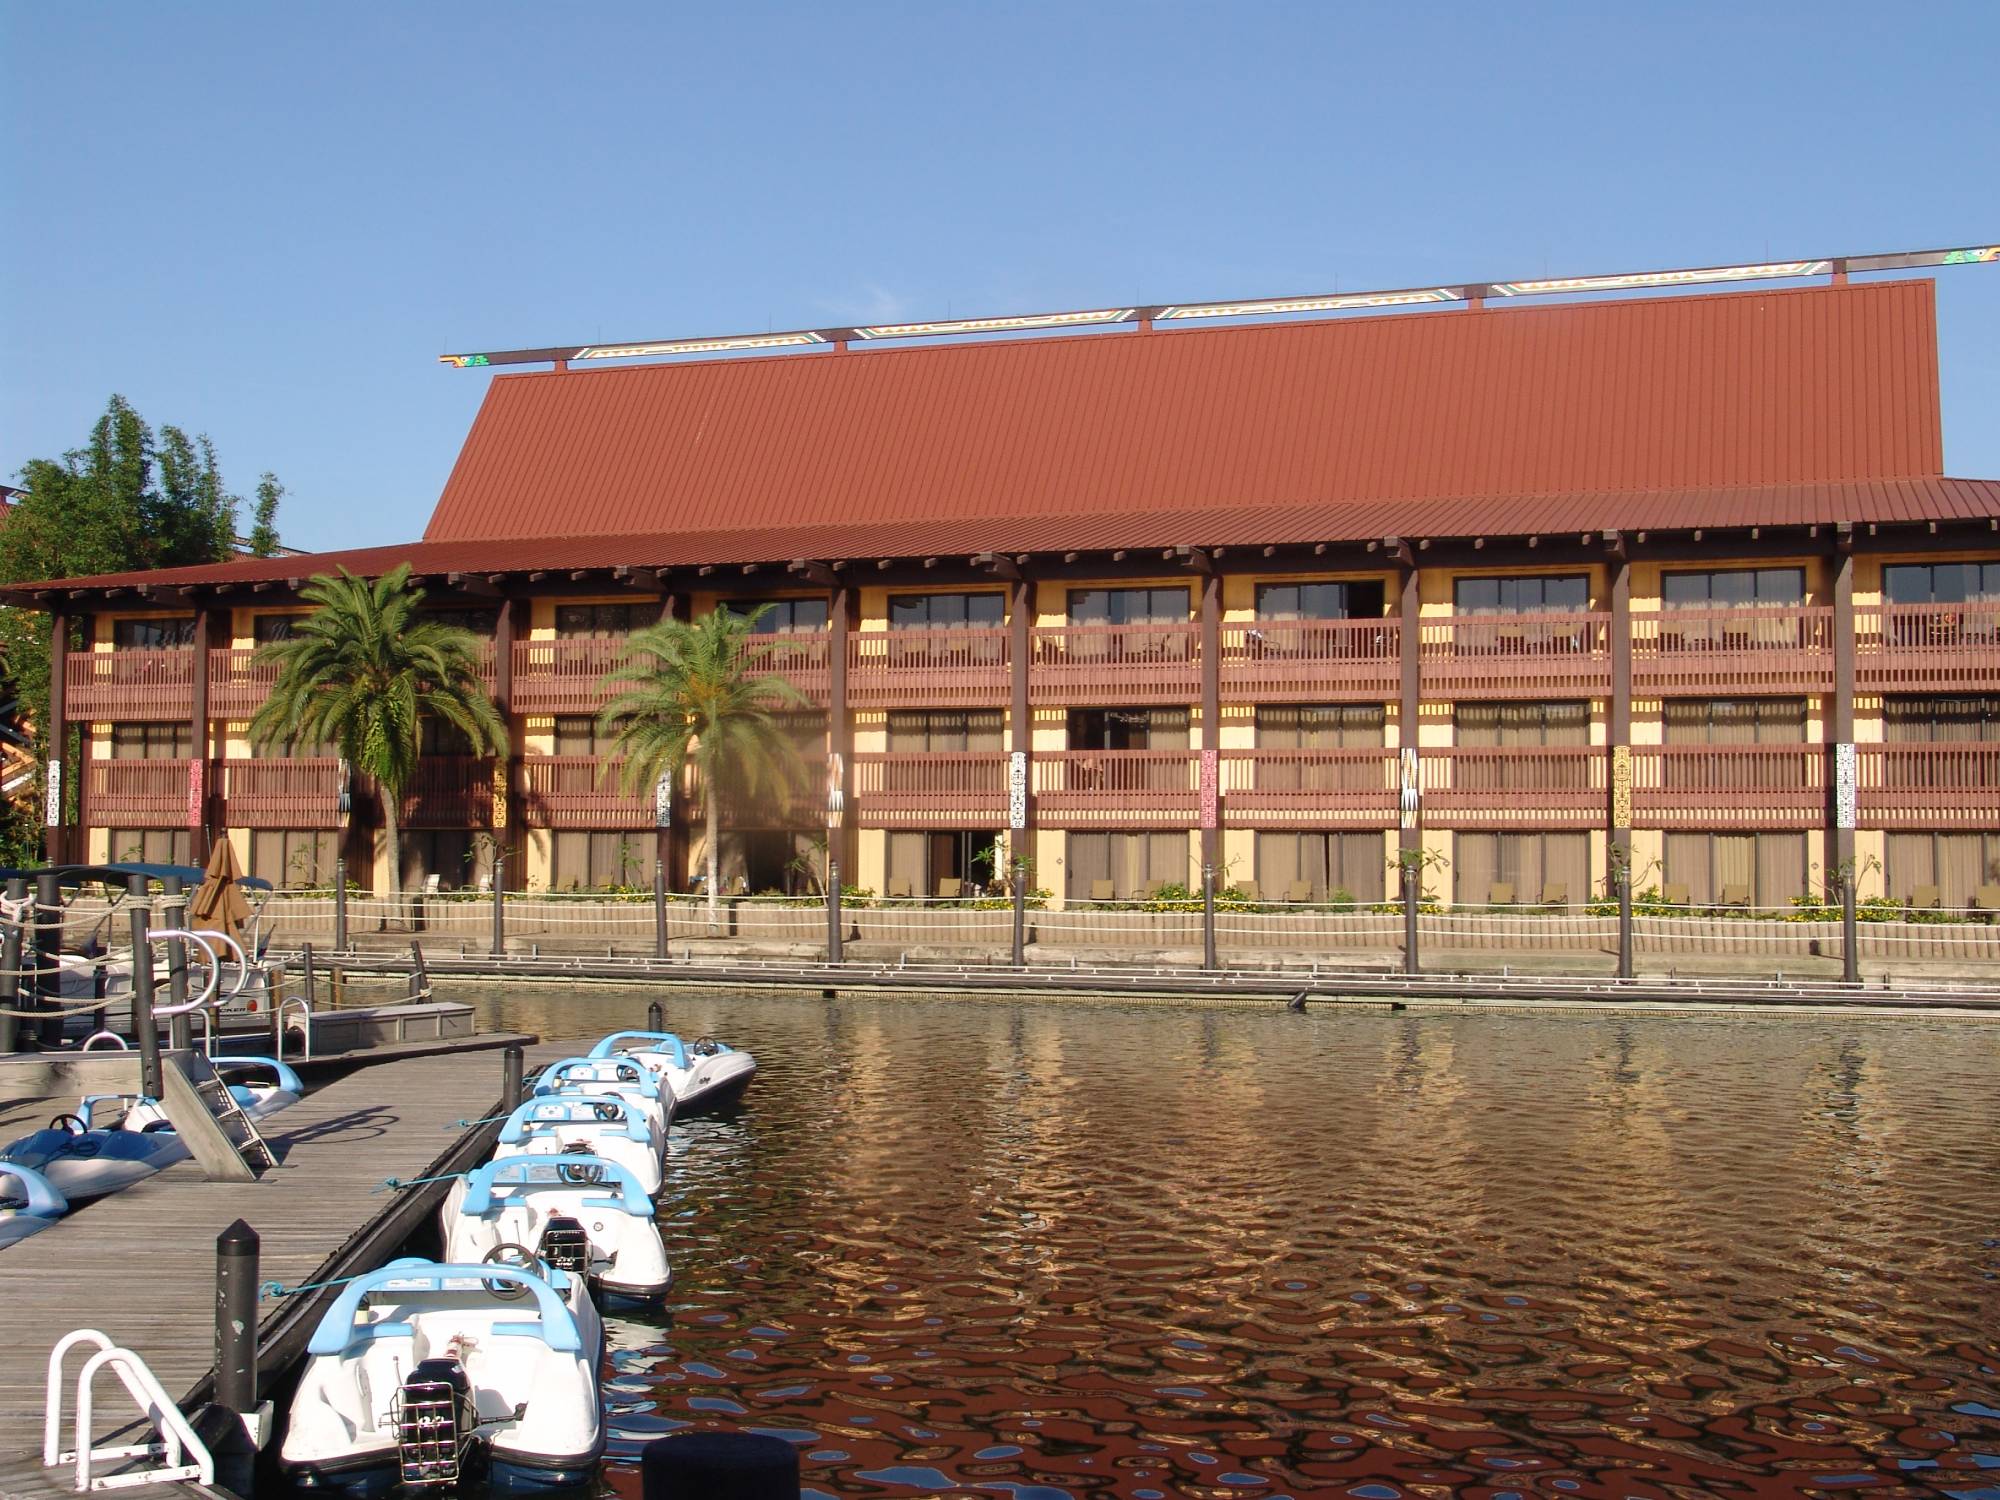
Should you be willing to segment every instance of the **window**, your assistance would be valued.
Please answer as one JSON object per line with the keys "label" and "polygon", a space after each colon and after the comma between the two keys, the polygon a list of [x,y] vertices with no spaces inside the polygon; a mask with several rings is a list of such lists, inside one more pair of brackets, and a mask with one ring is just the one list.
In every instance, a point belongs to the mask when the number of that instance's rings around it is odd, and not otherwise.
{"label": "window", "polygon": [[1455,905],[1531,905],[1570,906],[1589,899],[1588,837],[1583,832],[1510,833],[1459,832],[1454,840]]}
{"label": "window", "polygon": [[1381,580],[1260,583],[1256,589],[1256,612],[1258,620],[1330,620],[1378,618],[1384,614],[1385,586]]}
{"label": "window", "polygon": [[1256,835],[1255,868],[1259,899],[1266,901],[1341,901],[1378,902],[1384,899],[1386,860],[1384,838],[1380,832],[1314,832],[1261,832]]}
{"label": "window", "polygon": [[1983,561],[1936,563],[1886,564],[1883,568],[1884,597],[1889,604],[1947,604],[2000,601],[2000,558]]}
{"label": "window", "polygon": [[485,854],[472,831],[460,829],[433,829],[414,828],[400,830],[401,877],[403,889],[420,889],[432,874],[438,876],[440,889],[476,888],[491,879],[490,858]]}
{"label": "window", "polygon": [[252,623],[254,640],[257,646],[290,639],[295,625],[305,617],[297,613],[266,613],[253,616]]}
{"label": "window", "polygon": [[497,631],[497,610],[443,607],[426,609],[421,612],[424,619],[466,631],[483,639],[492,639]]}
{"label": "window", "polygon": [[889,624],[892,629],[998,628],[1004,624],[1005,600],[1000,593],[939,593],[891,596],[889,600]]}
{"label": "window", "polygon": [[1962,696],[1912,695],[1887,697],[1884,701],[1884,739],[1890,743],[1933,742],[2000,741],[2000,697],[1974,695]]}
{"label": "window", "polygon": [[[897,899],[971,893],[1004,876],[1004,870],[996,874],[995,835],[991,830],[936,830],[932,831],[891,831],[887,836],[886,895]],[[948,881],[959,882],[954,892],[945,885]]]}
{"label": "window", "polygon": [[1190,878],[1190,845],[1186,832],[1071,832],[1066,839],[1067,899],[1072,900],[1130,900],[1143,897],[1164,885],[1186,885]]}
{"label": "window", "polygon": [[1089,709],[1071,709],[1068,716],[1068,747],[1073,750],[1186,750],[1189,745],[1189,710],[1182,708]]}
{"label": "window", "polygon": [[1519,576],[1489,576],[1458,578],[1454,583],[1454,607],[1458,613],[1475,614],[1582,611],[1588,607],[1588,581],[1585,575],[1523,575]]}
{"label": "window", "polygon": [[471,740],[457,725],[435,717],[426,717],[419,722],[420,750],[421,755],[472,756],[474,751]]}
{"label": "window", "polygon": [[770,606],[752,629],[755,634],[772,634],[790,631],[824,630],[829,622],[828,601],[823,597],[801,598],[760,599],[754,598],[725,600],[719,605],[739,615],[748,616],[762,606]]}
{"label": "window", "polygon": [[280,889],[329,888],[334,880],[339,835],[331,830],[274,830],[258,829],[251,833],[248,875],[267,880]]}
{"label": "window", "polygon": [[1661,584],[1662,603],[1669,608],[1703,608],[1742,605],[1802,605],[1805,601],[1804,569],[1786,568],[1712,570],[1663,573]]}
{"label": "window", "polygon": [[1463,702],[1453,705],[1454,744],[1464,747],[1550,746],[1585,746],[1589,744],[1589,703],[1584,701],[1524,702]]}
{"label": "window", "polygon": [[192,865],[192,835],[188,829],[117,830],[112,828],[107,834],[110,861],[114,863],[134,863]]}
{"label": "window", "polygon": [[[1885,878],[1891,901],[1956,910],[1968,909],[1983,887],[2000,886],[2000,831],[1946,832],[1918,831],[1887,833]],[[1925,887],[1936,887],[1935,901]]]}
{"label": "window", "polygon": [[120,648],[152,649],[186,647],[193,644],[195,623],[192,616],[168,618],[118,619],[113,622],[113,643]]}
{"label": "window", "polygon": [[1185,587],[1156,588],[1074,588],[1068,591],[1068,621],[1073,625],[1122,625],[1164,623],[1186,623],[1190,618],[1191,591]]}
{"label": "window", "polygon": [[1385,710],[1383,705],[1358,703],[1329,705],[1312,704],[1260,706],[1254,711],[1257,748],[1314,750],[1348,748],[1376,748],[1384,745]]}
{"label": "window", "polygon": [[170,760],[191,758],[193,754],[191,725],[184,723],[117,723],[112,725],[111,758],[115,760]]}
{"label": "window", "polygon": [[1662,704],[1664,740],[1667,745],[1701,745],[1800,744],[1805,742],[1806,706],[1803,698],[1762,698],[1726,700],[1667,700]]}
{"label": "window", "polygon": [[1787,909],[1795,896],[1808,893],[1804,835],[1800,833],[1666,833],[1662,874],[1662,891],[1669,899],[1694,905]]}
{"label": "window", "polygon": [[635,887],[651,883],[656,842],[652,836],[630,831],[557,830],[552,836],[551,888],[561,890],[598,890],[616,886]]}
{"label": "window", "polygon": [[629,602],[614,603],[589,603],[558,605],[556,612],[556,634],[561,639],[615,638],[627,635],[640,623],[637,606]]}
{"label": "window", "polygon": [[893,753],[951,752],[996,752],[1004,749],[1003,714],[1000,710],[930,710],[926,711],[891,711],[888,717],[888,748]]}
{"label": "window", "polygon": [[561,756],[608,756],[616,753],[617,731],[608,729],[599,729],[596,718],[588,716],[560,716],[555,719],[555,754]]}

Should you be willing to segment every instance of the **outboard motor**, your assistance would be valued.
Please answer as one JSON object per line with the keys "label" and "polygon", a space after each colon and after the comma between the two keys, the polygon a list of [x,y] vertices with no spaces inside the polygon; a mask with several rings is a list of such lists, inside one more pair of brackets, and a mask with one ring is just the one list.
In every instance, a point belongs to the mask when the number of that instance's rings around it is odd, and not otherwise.
{"label": "outboard motor", "polygon": [[591,1249],[588,1237],[581,1223],[573,1217],[557,1214],[549,1217],[536,1252],[538,1258],[552,1267],[586,1278],[591,1270]]}
{"label": "outboard motor", "polygon": [[456,1358],[430,1358],[419,1361],[398,1391],[394,1419],[398,1445],[400,1480],[406,1486],[427,1487],[456,1484],[460,1477],[477,1422],[466,1371]]}

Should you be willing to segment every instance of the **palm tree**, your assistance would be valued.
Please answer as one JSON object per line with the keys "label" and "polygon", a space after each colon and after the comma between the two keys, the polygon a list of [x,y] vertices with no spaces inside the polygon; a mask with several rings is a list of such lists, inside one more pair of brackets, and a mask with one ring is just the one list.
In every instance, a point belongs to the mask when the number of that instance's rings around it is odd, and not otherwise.
{"label": "palm tree", "polygon": [[277,682],[250,724],[250,735],[258,746],[333,743],[352,768],[375,779],[382,791],[390,892],[400,889],[399,806],[420,759],[422,723],[433,719],[456,727],[471,744],[474,754],[505,754],[508,733],[481,681],[477,635],[418,613],[425,591],[410,584],[410,566],[404,563],[371,583],[342,569],[337,576],[315,575],[300,593],[316,609],[293,625],[289,638],[265,645],[258,658],[278,666]]}
{"label": "palm tree", "polygon": [[803,695],[785,678],[763,672],[758,650],[751,644],[756,625],[770,607],[764,604],[745,616],[720,606],[692,622],[669,618],[631,634],[622,664],[603,679],[616,694],[600,713],[599,727],[616,733],[615,750],[626,758],[622,778],[627,794],[656,784],[663,775],[676,781],[691,754],[699,770],[704,794],[706,889],[710,924],[719,924],[720,801],[725,779],[731,791],[753,796],[785,790],[801,772],[799,753],[772,713],[772,705],[803,702]]}

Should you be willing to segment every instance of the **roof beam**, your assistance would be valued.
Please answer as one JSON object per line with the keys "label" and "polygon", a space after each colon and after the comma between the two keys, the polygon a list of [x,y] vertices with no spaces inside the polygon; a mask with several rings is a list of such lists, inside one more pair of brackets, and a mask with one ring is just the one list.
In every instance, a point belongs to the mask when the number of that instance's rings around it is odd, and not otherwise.
{"label": "roof beam", "polygon": [[483,575],[455,572],[445,575],[448,586],[468,595],[496,599],[502,597],[502,591],[493,580]]}
{"label": "roof beam", "polygon": [[833,567],[825,562],[802,559],[795,559],[787,565],[787,571],[827,588],[835,587],[840,583]]}
{"label": "roof beam", "polygon": [[612,574],[614,581],[627,586],[657,592],[665,592],[666,584],[660,570],[621,564],[614,567]]}
{"label": "roof beam", "polygon": [[1011,580],[1018,580],[1021,576],[1020,561],[1012,558],[991,552],[983,552],[973,555],[969,560],[972,566],[987,568],[998,577]]}

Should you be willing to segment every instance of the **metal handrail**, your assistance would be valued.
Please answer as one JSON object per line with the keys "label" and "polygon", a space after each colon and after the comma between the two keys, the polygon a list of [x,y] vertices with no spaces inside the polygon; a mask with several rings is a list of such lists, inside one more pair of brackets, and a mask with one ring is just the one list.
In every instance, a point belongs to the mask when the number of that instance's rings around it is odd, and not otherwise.
{"label": "metal handrail", "polygon": [[79,1051],[86,1052],[92,1050],[94,1044],[100,1041],[114,1042],[120,1051],[130,1050],[129,1045],[122,1036],[108,1030],[100,1030],[87,1038],[79,1047]]}
{"label": "metal handrail", "polygon": [[[212,1455],[138,1353],[119,1346],[99,1330],[84,1328],[66,1335],[51,1349],[46,1376],[43,1467],[75,1463],[75,1490],[91,1491],[189,1479],[213,1486],[215,1466]],[[160,1441],[93,1448],[91,1438],[95,1375],[109,1364],[160,1436]],[[70,1349],[85,1341],[97,1346],[78,1372],[74,1450],[59,1450],[62,1421],[62,1366]],[[92,1477],[92,1464],[105,1460],[156,1456],[166,1459],[166,1467],[137,1473]]]}
{"label": "metal handrail", "polygon": [[284,1018],[287,1007],[296,1005],[302,1014],[302,1049],[300,1055],[306,1058],[312,1057],[311,1042],[311,1023],[313,1014],[310,1003],[305,997],[294,995],[280,998],[277,1005],[273,1047],[275,1059],[282,1061],[285,1031]]}

